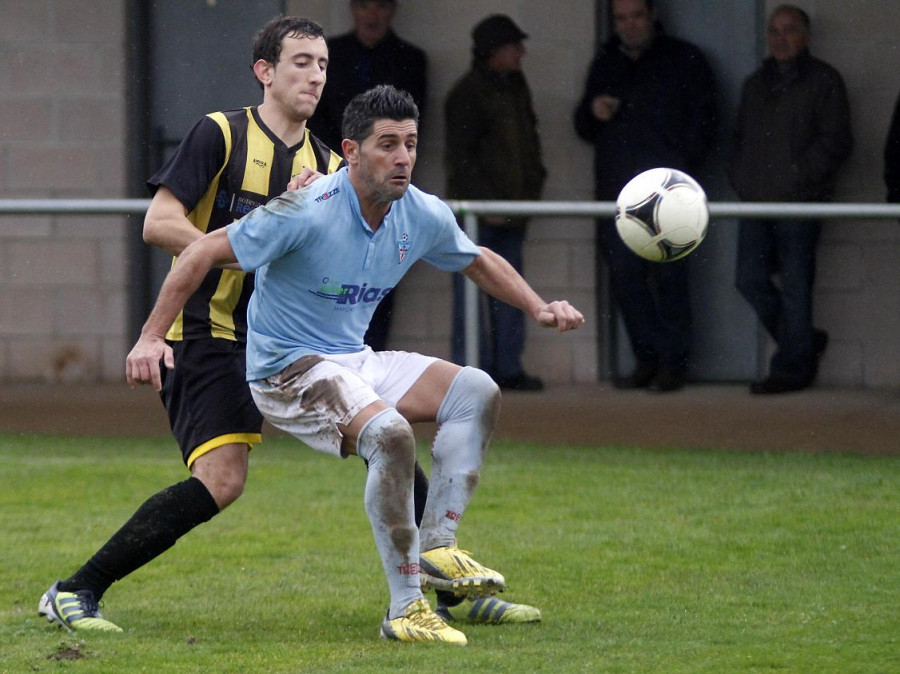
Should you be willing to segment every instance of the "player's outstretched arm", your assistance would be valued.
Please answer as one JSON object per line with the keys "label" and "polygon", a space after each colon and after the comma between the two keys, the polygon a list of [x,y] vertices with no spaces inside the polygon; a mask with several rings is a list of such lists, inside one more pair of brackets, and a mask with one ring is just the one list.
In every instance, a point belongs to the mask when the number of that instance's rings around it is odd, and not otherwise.
{"label": "player's outstretched arm", "polygon": [[560,332],[576,329],[584,323],[584,317],[577,309],[564,300],[547,303],[536,293],[519,273],[503,258],[489,249],[480,246],[482,255],[475,260],[462,272],[485,292],[499,300],[523,310],[545,327],[555,327]]}
{"label": "player's outstretched arm", "polygon": [[219,229],[203,237],[184,249],[164,281],[155,305],[142,329],[140,337],[126,359],[126,380],[133,389],[136,384],[151,384],[158,392],[161,388],[160,362],[170,369],[174,367],[173,351],[165,342],[165,334],[188,299],[199,286],[206,275],[213,267],[237,263],[225,229]]}

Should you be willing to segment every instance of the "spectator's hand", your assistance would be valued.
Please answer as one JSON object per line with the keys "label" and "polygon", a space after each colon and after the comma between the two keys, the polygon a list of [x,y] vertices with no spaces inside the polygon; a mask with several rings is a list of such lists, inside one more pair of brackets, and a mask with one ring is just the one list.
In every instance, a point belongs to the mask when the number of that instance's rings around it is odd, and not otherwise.
{"label": "spectator's hand", "polygon": [[287,185],[287,191],[294,191],[306,187],[324,175],[312,169],[305,167],[302,171],[291,179]]}
{"label": "spectator's hand", "polygon": [[138,341],[128,355],[126,361],[126,377],[128,385],[133,389],[136,384],[152,384],[156,391],[160,391],[162,385],[160,369],[161,360],[169,370],[175,367],[173,351],[160,335],[142,334]]}
{"label": "spectator's hand", "polygon": [[608,95],[598,95],[592,100],[591,107],[592,114],[600,121],[604,122],[608,122],[614,117],[620,106],[621,100],[615,97]]}
{"label": "spectator's hand", "polygon": [[566,301],[562,301],[554,301],[540,308],[536,316],[536,318],[542,327],[556,327],[559,332],[563,332],[576,329],[582,325],[585,321],[583,315]]}

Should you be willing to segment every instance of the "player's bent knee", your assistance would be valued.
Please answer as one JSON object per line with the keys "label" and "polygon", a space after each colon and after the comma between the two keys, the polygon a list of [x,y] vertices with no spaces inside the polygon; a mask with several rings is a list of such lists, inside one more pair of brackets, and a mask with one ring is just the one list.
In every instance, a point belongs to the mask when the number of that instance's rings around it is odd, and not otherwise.
{"label": "player's bent knee", "polygon": [[392,460],[408,460],[412,465],[415,455],[415,440],[412,428],[408,421],[394,408],[387,408],[374,416],[368,421],[360,432],[357,442],[357,454],[369,463],[389,457]]}
{"label": "player's bent knee", "polygon": [[192,466],[192,474],[204,484],[221,510],[234,502],[242,495],[246,481],[248,468],[247,459],[247,445],[226,445],[197,459]]}
{"label": "player's bent knee", "polygon": [[499,411],[501,397],[500,388],[488,374],[482,370],[471,367],[464,367],[454,379],[438,411],[437,419],[439,423],[455,420],[472,419],[476,418],[481,419],[492,428],[496,423]]}

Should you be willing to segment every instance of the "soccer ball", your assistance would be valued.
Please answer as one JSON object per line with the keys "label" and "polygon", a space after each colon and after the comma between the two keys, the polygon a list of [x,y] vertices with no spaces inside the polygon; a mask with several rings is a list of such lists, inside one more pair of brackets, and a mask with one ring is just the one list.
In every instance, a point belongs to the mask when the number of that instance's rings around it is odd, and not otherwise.
{"label": "soccer ball", "polygon": [[654,168],[638,174],[623,187],[618,196],[615,222],[618,233],[626,246],[643,258],[657,262],[671,261],[684,257],[697,248],[706,235],[708,226],[708,204],[704,190],[692,177],[681,171],[665,168]]}

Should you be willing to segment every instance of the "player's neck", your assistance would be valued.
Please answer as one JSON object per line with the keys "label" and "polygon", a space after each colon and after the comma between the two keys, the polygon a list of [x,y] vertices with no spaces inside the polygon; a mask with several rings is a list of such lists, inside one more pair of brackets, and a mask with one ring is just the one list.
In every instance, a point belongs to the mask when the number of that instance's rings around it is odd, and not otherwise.
{"label": "player's neck", "polygon": [[304,137],[306,126],[306,119],[301,120],[293,119],[279,113],[275,107],[268,103],[263,103],[258,106],[257,111],[260,118],[270,131],[289,147],[291,147],[301,142]]}
{"label": "player's neck", "polygon": [[359,205],[362,218],[373,232],[377,231],[383,223],[384,219],[389,211],[393,202],[380,199],[373,194],[367,193],[357,181],[351,171],[350,179],[356,194]]}
{"label": "player's neck", "polygon": [[383,223],[384,219],[389,211],[391,206],[391,202],[382,202],[366,201],[360,198],[360,209],[362,216],[366,223],[373,232],[377,231]]}

